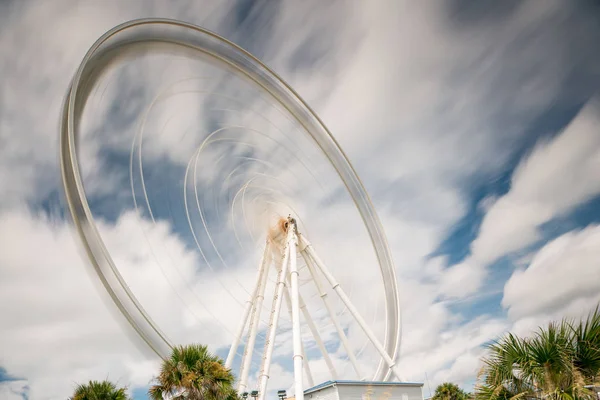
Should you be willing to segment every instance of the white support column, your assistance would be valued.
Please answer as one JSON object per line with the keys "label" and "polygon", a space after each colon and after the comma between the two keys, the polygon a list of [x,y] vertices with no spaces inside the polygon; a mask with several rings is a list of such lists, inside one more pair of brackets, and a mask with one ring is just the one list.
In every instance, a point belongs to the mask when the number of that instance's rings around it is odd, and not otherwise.
{"label": "white support column", "polygon": [[[309,364],[308,362],[304,362],[303,367],[304,367],[304,371],[306,374],[309,387],[313,387],[314,386],[314,382],[310,368]],[[292,311],[291,298],[289,292],[286,287],[286,290],[284,290],[285,299],[288,310],[289,315],[291,321],[293,318]],[[302,344],[302,352],[304,360],[306,360],[306,356],[304,344]]]}
{"label": "white support column", "polygon": [[290,246],[296,246],[292,242],[294,238],[292,229],[288,229],[288,232],[284,249],[283,257],[280,270],[278,276],[277,284],[273,300],[269,327],[265,344],[265,349],[261,369],[259,376],[259,400],[265,400],[267,385],[269,377],[270,367],[274,346],[276,332],[281,306],[286,277],[288,272],[290,255]]}
{"label": "white support column", "polygon": [[256,301],[257,295],[262,282],[262,277],[265,272],[265,267],[268,261],[270,246],[269,242],[267,240],[265,247],[259,266],[258,273],[252,294],[246,303],[242,319],[237,331],[225,362],[225,367],[230,369],[234,359],[242,336],[246,327],[251,310]]}
{"label": "white support column", "polygon": [[252,308],[248,337],[242,359],[242,364],[240,374],[240,379],[238,389],[240,393],[246,392],[248,379],[256,338],[262,307],[269,269],[271,262],[270,244],[266,245],[270,253],[265,253],[263,261],[267,260],[262,274],[257,292],[255,301]]}
{"label": "white support column", "polygon": [[[309,388],[311,388],[315,386],[314,381],[310,367],[308,361],[305,361],[304,364],[305,368],[305,372],[307,376],[307,382],[309,386]],[[302,352],[304,360],[307,360],[306,354],[304,346],[302,348]]]}
{"label": "white support column", "polygon": [[380,354],[390,369],[399,380],[401,380],[401,375],[394,361],[386,351],[381,343],[377,339],[373,332],[369,328],[367,324],[354,306],[333,275],[329,271],[326,266],[318,256],[307,239],[300,235],[299,239],[307,254],[315,263],[350,312],[370,341]]}
{"label": "white support column", "polygon": [[296,225],[290,223],[288,228],[291,232],[291,242],[289,247],[290,259],[290,278],[291,286],[292,318],[293,344],[294,353],[293,358],[294,365],[295,395],[295,400],[304,400],[303,375],[303,361],[302,342],[300,324],[300,305],[299,282],[299,273],[297,267],[297,246]]}
{"label": "white support column", "polygon": [[307,309],[306,305],[303,300],[301,296],[299,296],[300,308],[306,321],[308,325],[312,335],[316,342],[322,354],[330,373],[332,380],[338,380],[337,373],[322,339],[314,322]]}
{"label": "white support column", "polygon": [[301,254],[306,263],[314,283],[333,323],[342,344],[357,375],[358,379],[364,380],[365,378],[361,371],[357,360],[351,348],[348,340],[339,322],[335,313],[328,300],[326,291],[323,288],[321,284],[320,279],[316,272],[313,264],[310,258],[306,253],[305,247],[303,244],[302,236],[299,234],[299,245],[301,250]]}

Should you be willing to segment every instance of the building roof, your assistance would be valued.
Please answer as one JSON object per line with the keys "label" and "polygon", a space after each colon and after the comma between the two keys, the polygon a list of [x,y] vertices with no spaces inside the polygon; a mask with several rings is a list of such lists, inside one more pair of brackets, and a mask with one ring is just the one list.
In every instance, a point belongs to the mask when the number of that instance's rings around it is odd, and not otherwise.
{"label": "building roof", "polygon": [[394,382],[372,381],[345,380],[344,380],[336,380],[332,381],[327,381],[313,387],[305,390],[303,394],[308,394],[331,386],[342,385],[350,385],[373,386],[398,386],[419,387],[423,387],[423,383],[401,382]]}

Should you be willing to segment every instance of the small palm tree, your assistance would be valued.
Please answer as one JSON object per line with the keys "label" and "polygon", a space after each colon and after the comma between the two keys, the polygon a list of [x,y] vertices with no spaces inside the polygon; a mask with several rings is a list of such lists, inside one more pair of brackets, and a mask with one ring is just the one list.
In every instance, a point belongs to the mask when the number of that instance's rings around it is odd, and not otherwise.
{"label": "small palm tree", "polygon": [[437,386],[433,397],[431,398],[434,400],[467,400],[468,396],[458,385],[449,382],[445,382]]}
{"label": "small palm tree", "polygon": [[575,400],[596,399],[596,395],[591,388],[600,385],[600,308],[596,309],[586,320],[577,323],[567,320],[557,323],[551,323],[545,328],[541,328],[533,337],[523,338],[510,334],[488,346],[489,355],[484,361],[484,366],[481,372],[475,395],[480,400],[529,399]]}
{"label": "small palm tree", "polygon": [[149,389],[149,396],[154,400],[163,400],[163,398],[196,400],[237,400],[238,396],[233,386],[235,378],[229,369],[225,368],[222,360],[209,352],[206,346],[194,345],[174,347],[170,358],[163,360],[159,376],[155,378],[156,384]]}
{"label": "small palm tree", "polygon": [[106,381],[91,381],[86,384],[77,385],[73,396],[69,400],[130,400],[126,392],[126,388],[118,388],[114,383],[104,380]]}

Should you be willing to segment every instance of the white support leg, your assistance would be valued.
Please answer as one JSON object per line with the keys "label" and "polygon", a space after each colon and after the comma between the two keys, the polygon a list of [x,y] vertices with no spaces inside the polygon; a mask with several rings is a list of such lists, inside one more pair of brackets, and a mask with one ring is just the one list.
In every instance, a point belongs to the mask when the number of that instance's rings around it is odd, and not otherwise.
{"label": "white support leg", "polygon": [[294,351],[293,359],[294,365],[295,391],[295,399],[300,400],[304,400],[303,375],[303,361],[302,342],[300,324],[300,306],[299,283],[299,273],[297,267],[297,237],[295,232],[296,224],[290,224],[289,230],[292,230],[292,236],[291,243],[289,247],[290,259],[290,274],[291,288],[292,314],[293,347]]}
{"label": "white support leg", "polygon": [[323,342],[315,324],[307,309],[305,304],[301,296],[299,296],[300,308],[306,321],[308,325],[312,335],[316,342],[322,354],[330,373],[332,380],[338,380],[337,373],[326,348]]}
{"label": "white support leg", "polygon": [[401,380],[401,375],[394,361],[386,351],[381,343],[377,339],[373,332],[369,328],[367,324],[354,306],[333,275],[329,271],[325,265],[315,252],[309,241],[302,236],[298,236],[302,247],[304,247],[307,254],[315,263],[350,312],[370,341],[380,354],[390,369],[399,380]]}
{"label": "white support leg", "polygon": [[[304,367],[304,371],[306,375],[309,387],[314,387],[314,382],[311,370],[308,362],[304,362],[303,367]],[[286,290],[284,292],[286,303],[288,310],[289,315],[291,320],[293,319],[291,299],[289,292],[286,287]],[[302,352],[304,360],[306,360],[306,356],[304,344],[302,344]]]}
{"label": "white support leg", "polygon": [[251,297],[247,300],[241,322],[237,331],[225,362],[225,367],[230,369],[236,354],[239,344],[247,324],[251,309],[255,303],[258,292],[261,285],[262,279],[270,253],[270,243],[267,241],[259,266],[257,277]]}
{"label": "white support leg", "polygon": [[302,237],[299,235],[301,254],[305,261],[311,275],[313,281],[333,323],[342,344],[357,375],[358,379],[365,379],[361,371],[357,360],[351,348],[348,340],[327,297],[327,293],[323,288],[321,284],[320,279],[316,272],[313,264],[310,258],[306,253],[306,249],[302,247]]}
{"label": "white support leg", "polygon": [[259,400],[265,400],[267,385],[269,377],[270,367],[274,345],[277,326],[278,323],[286,277],[288,272],[290,256],[290,247],[295,246],[293,230],[289,228],[284,249],[283,258],[278,276],[276,289],[272,305],[270,321],[268,332],[265,344],[265,349],[261,369],[259,376]]}
{"label": "white support leg", "polygon": [[269,253],[265,253],[263,260],[264,266],[256,295],[256,298],[252,308],[248,337],[242,359],[242,364],[240,374],[240,378],[238,390],[242,394],[247,388],[248,376],[249,374],[256,338],[262,307],[269,269],[271,262],[270,244],[268,244]]}
{"label": "white support leg", "polygon": [[309,363],[308,363],[304,346],[302,348],[302,352],[304,360],[307,360],[304,362],[305,368],[305,372],[307,376],[307,382],[309,386],[309,388],[311,388],[315,386],[314,381],[311,370],[310,369]]}

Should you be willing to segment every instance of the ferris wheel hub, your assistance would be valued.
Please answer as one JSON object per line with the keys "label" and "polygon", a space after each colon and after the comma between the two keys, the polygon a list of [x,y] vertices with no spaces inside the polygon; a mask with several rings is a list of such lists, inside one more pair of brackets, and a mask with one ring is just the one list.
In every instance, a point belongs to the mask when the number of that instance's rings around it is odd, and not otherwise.
{"label": "ferris wheel hub", "polygon": [[296,219],[290,215],[286,218],[281,217],[273,227],[269,230],[268,239],[271,243],[275,244],[278,249],[282,250],[285,244],[285,241],[288,234],[288,229],[292,228],[297,235],[298,233],[297,228]]}

